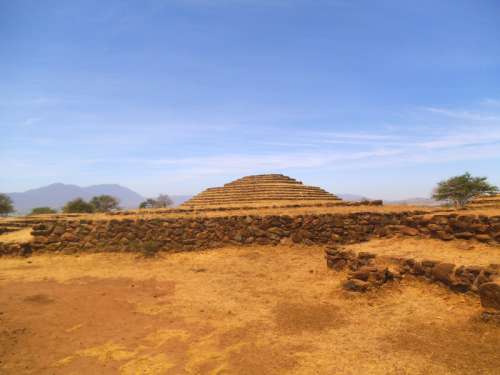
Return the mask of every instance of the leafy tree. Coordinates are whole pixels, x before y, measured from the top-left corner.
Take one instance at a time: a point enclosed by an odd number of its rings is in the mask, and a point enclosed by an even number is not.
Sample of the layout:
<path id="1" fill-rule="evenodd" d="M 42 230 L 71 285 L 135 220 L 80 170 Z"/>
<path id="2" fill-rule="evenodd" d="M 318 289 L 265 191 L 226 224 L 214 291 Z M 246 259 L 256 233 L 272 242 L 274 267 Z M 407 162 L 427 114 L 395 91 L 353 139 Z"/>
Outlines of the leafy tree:
<path id="1" fill-rule="evenodd" d="M 170 206 L 174 204 L 172 200 L 169 196 L 164 194 L 160 194 L 156 199 L 150 198 L 147 199 L 141 203 L 139 207 L 140 209 L 149 208 L 165 208 Z"/>
<path id="2" fill-rule="evenodd" d="M 90 202 L 94 207 L 96 212 L 109 212 L 113 210 L 117 210 L 120 209 L 119 206 L 119 200 L 116 198 L 112 196 L 108 195 L 102 195 L 98 196 L 94 196 Z"/>
<path id="3" fill-rule="evenodd" d="M 63 208 L 63 212 L 66 213 L 91 213 L 95 211 L 95 208 L 91 203 L 87 202 L 81 198 L 77 198 L 75 199 L 70 201 L 66 203 L 66 204 Z"/>
<path id="4" fill-rule="evenodd" d="M 33 208 L 30 214 L 32 215 L 45 214 L 52 214 L 57 213 L 57 211 L 49 207 L 35 207 L 37 208 Z"/>
<path id="5" fill-rule="evenodd" d="M 481 195 L 492 194 L 499 191 L 497 187 L 488 183 L 486 177 L 473 177 L 468 172 L 463 175 L 452 177 L 444 181 L 439 182 L 437 187 L 435 189 L 432 197 L 437 200 L 446 201 L 450 201 L 457 208 L 463 208 L 473 199 Z"/>
<path id="6" fill-rule="evenodd" d="M 11 199 L 8 195 L 0 193 L 0 215 L 6 215 L 15 211 L 14 208 L 13 203 Z"/>

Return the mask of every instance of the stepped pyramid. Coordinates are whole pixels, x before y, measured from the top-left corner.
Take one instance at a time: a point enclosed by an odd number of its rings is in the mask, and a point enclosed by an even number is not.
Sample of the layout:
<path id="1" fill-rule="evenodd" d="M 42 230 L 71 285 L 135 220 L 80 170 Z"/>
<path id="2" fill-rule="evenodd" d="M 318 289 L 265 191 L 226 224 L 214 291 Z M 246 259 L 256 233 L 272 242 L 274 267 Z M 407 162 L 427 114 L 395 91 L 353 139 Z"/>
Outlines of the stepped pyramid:
<path id="1" fill-rule="evenodd" d="M 208 188 L 183 204 L 182 207 L 190 208 L 211 206 L 223 207 L 221 206 L 255 206 L 296 204 L 305 203 L 340 203 L 341 201 L 338 197 L 318 187 L 308 186 L 302 184 L 302 182 L 281 174 L 264 174 L 244 177 L 228 183 L 221 187 Z"/>
<path id="2" fill-rule="evenodd" d="M 495 194 L 493 195 L 486 195 L 478 197 L 474 199 L 470 202 L 469 207 L 474 208 L 500 208 L 500 194 Z"/>

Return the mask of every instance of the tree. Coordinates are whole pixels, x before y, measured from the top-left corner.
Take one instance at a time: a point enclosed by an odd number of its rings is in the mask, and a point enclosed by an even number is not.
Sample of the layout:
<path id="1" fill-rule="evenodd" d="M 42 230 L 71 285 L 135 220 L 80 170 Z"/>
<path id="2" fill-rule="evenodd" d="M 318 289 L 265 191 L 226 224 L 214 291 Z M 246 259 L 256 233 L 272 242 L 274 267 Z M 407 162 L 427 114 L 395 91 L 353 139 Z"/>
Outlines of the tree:
<path id="1" fill-rule="evenodd" d="M 437 200 L 444 201 L 449 201 L 453 203 L 456 208 L 463 208 L 473 199 L 481 195 L 486 195 L 498 192 L 498 187 L 495 186 L 488 183 L 486 177 L 473 177 L 467 171 L 465 174 L 458 176 L 452 177 L 444 181 L 439 182 L 437 187 L 435 189 L 432 197 Z"/>
<path id="2" fill-rule="evenodd" d="M 91 213 L 95 211 L 95 210 L 94 206 L 90 203 L 87 202 L 81 198 L 77 198 L 73 200 L 66 203 L 66 204 L 63 208 L 63 212 L 66 213 Z"/>
<path id="3" fill-rule="evenodd" d="M 6 215 L 15 211 L 14 208 L 13 203 L 11 199 L 8 195 L 0 193 L 0 215 Z"/>
<path id="4" fill-rule="evenodd" d="M 116 198 L 112 196 L 108 195 L 102 195 L 98 196 L 94 196 L 90 202 L 94 207 L 96 212 L 109 212 L 113 210 L 117 210 L 120 209 L 119 206 L 119 200 Z"/>
<path id="5" fill-rule="evenodd" d="M 170 206 L 174 204 L 172 200 L 169 196 L 164 194 L 160 194 L 156 199 L 150 198 L 147 199 L 141 203 L 139 207 L 140 209 L 151 208 L 165 208 Z"/>
<path id="6" fill-rule="evenodd" d="M 30 214 L 30 215 L 47 214 L 52 214 L 57 213 L 57 211 L 49 207 L 35 207 L 37 208 L 33 208 Z"/>
<path id="7" fill-rule="evenodd" d="M 165 208 L 170 206 L 173 205 L 173 201 L 172 200 L 169 196 L 164 194 L 160 194 L 157 198 L 156 200 L 156 204 L 155 208 Z"/>
<path id="8" fill-rule="evenodd" d="M 139 204 L 139 208 L 142 209 L 150 208 L 154 208 L 156 204 L 156 201 L 154 199 L 150 198 L 149 198 Z"/>

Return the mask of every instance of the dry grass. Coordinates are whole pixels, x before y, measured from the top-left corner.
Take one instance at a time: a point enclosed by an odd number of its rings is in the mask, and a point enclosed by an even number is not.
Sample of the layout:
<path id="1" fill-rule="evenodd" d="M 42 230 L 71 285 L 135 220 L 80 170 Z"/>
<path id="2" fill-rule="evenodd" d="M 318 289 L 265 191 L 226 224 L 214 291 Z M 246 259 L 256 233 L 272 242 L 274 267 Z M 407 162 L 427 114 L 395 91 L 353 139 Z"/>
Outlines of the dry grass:
<path id="1" fill-rule="evenodd" d="M 42 255 L 28 259 L 2 258 L 0 264 L 0 322 L 3 332 L 0 336 L 0 372 L 7 374 L 321 374 L 497 374 L 500 361 L 500 327 L 479 322 L 480 303 L 475 296 L 453 294 L 438 285 L 415 281 L 386 287 L 374 293 L 355 296 L 342 292 L 339 286 L 345 275 L 326 270 L 321 247 L 243 247 L 200 252 L 164 254 L 157 260 L 138 260 L 134 254 Z"/>
<path id="2" fill-rule="evenodd" d="M 19 230 L 2 234 L 0 236 L 0 242 L 9 243 L 15 243 L 30 242 L 32 239 L 31 233 L 32 229 L 30 228 L 24 228 Z"/>

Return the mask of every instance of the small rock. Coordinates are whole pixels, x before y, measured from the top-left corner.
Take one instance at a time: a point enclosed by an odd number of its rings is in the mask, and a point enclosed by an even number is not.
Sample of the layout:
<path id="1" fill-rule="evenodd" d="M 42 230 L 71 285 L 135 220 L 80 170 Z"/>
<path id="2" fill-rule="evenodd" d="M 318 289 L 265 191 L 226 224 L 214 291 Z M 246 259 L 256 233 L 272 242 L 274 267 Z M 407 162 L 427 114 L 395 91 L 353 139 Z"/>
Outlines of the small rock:
<path id="1" fill-rule="evenodd" d="M 500 284 L 493 282 L 488 282 L 482 284 L 479 288 L 479 293 L 481 301 L 482 306 L 486 308 L 491 308 L 496 310 L 500 310 Z"/>
<path id="2" fill-rule="evenodd" d="M 450 285 L 452 281 L 452 277 L 455 266 L 454 264 L 448 263 L 439 263 L 433 267 L 432 272 L 432 277 L 436 280 L 440 281 L 448 285 Z"/>
<path id="3" fill-rule="evenodd" d="M 372 259 L 376 257 L 376 254 L 375 254 L 368 252 L 359 252 L 358 257 L 360 259 Z"/>
<path id="4" fill-rule="evenodd" d="M 369 284 L 368 282 L 356 279 L 349 279 L 351 280 L 347 280 L 343 285 L 343 288 L 350 291 L 361 292 L 365 292 L 368 290 Z"/>
<path id="5" fill-rule="evenodd" d="M 61 236 L 61 240 L 64 241 L 70 242 L 74 242 L 78 241 L 78 237 L 76 237 L 73 233 L 69 232 L 66 232 Z"/>
<path id="6" fill-rule="evenodd" d="M 475 234 L 468 232 L 460 232 L 455 234 L 455 238 L 462 239 L 469 239 L 475 236 L 473 235 Z"/>
<path id="7" fill-rule="evenodd" d="M 454 236 L 449 233 L 448 233 L 444 231 L 439 231 L 436 233 L 438 238 L 444 241 L 449 241 L 454 239 Z"/>
<path id="8" fill-rule="evenodd" d="M 481 242 L 488 242 L 492 239 L 491 238 L 489 235 L 485 234 L 478 234 L 475 236 L 476 240 L 477 240 Z"/>
<path id="9" fill-rule="evenodd" d="M 500 312 L 483 311 L 481 315 L 481 318 L 484 322 L 491 323 L 498 325 L 500 325 Z"/>
<path id="10" fill-rule="evenodd" d="M 433 267 L 438 263 L 437 261 L 429 260 L 422 260 L 421 265 L 424 267 Z"/>
<path id="11" fill-rule="evenodd" d="M 416 229 L 411 227 L 405 226 L 401 226 L 399 229 L 400 232 L 405 235 L 412 236 L 417 236 L 419 233 L 420 232 Z"/>

